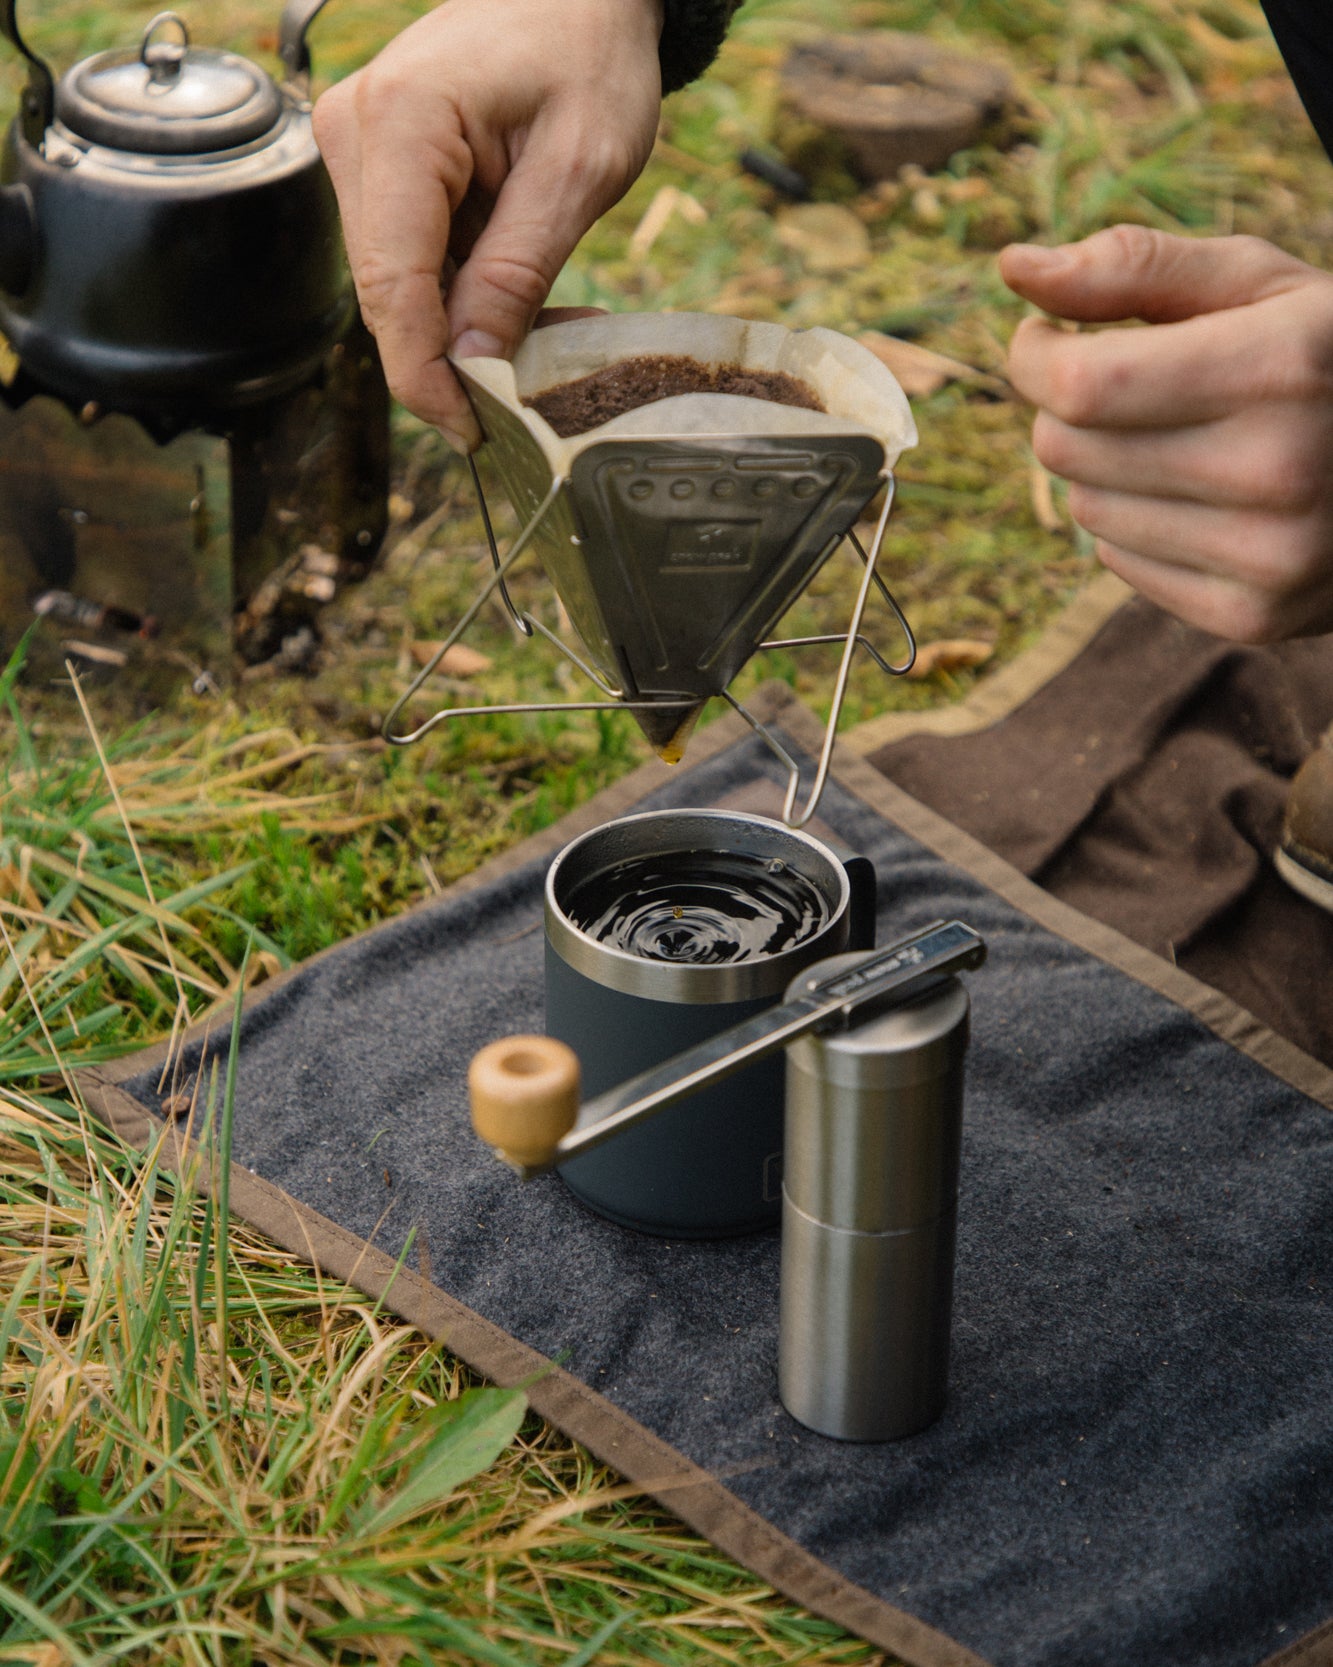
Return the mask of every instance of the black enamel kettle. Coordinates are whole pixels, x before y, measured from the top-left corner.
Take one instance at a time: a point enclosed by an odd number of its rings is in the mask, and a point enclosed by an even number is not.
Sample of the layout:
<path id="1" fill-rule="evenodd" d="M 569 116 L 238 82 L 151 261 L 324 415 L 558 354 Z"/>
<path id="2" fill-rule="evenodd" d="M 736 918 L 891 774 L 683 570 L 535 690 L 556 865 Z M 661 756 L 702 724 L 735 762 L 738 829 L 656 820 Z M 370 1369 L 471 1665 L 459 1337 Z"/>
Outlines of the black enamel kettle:
<path id="1" fill-rule="evenodd" d="M 150 20 L 137 47 L 91 55 L 57 79 L 19 34 L 15 0 L 0 0 L 0 30 L 27 61 L 28 79 L 0 156 L 0 352 L 29 384 L 70 401 L 134 413 L 156 425 L 202 420 L 279 396 L 304 380 L 345 330 L 354 305 L 332 188 L 314 142 L 310 114 L 307 30 L 325 0 L 288 0 L 279 25 L 284 83 L 239 54 L 193 44 L 183 19 L 167 11 Z"/>

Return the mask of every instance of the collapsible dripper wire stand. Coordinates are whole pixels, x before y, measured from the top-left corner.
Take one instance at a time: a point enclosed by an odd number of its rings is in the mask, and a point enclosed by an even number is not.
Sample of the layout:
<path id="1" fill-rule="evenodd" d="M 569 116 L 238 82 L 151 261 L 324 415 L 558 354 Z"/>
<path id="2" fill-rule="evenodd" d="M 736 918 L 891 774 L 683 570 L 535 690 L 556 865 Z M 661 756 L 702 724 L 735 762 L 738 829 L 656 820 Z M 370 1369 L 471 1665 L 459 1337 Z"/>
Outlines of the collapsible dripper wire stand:
<path id="1" fill-rule="evenodd" d="M 392 708 L 382 732 L 395 745 L 413 742 L 447 719 L 483 714 L 628 709 L 662 757 L 676 761 L 706 700 L 718 695 L 734 707 L 782 761 L 789 774 L 783 820 L 800 827 L 812 817 L 826 782 L 853 655 L 861 645 L 888 676 L 909 671 L 916 652 L 910 628 L 876 568 L 893 500 L 892 464 L 917 436 L 905 398 L 893 377 L 866 350 L 828 330 L 797 331 L 706 315 L 637 315 L 577 321 L 533 333 L 513 361 L 467 359 L 455 367 L 470 396 L 493 460 L 524 527 L 502 558 L 496 546 L 477 470 L 473 467 L 494 569 L 479 595 Z M 546 638 L 592 682 L 604 699 L 444 708 L 407 733 L 394 732 L 398 715 L 497 590 L 517 631 Z M 713 394 L 675 396 L 640 408 L 563 441 L 523 399 L 625 359 L 666 354 L 795 375 L 822 397 L 826 410 L 810 411 L 750 398 Z M 728 687 L 756 649 L 842 643 L 844 647 L 813 789 L 799 812 L 800 768 L 777 737 L 735 701 Z M 767 634 L 845 538 L 850 539 L 865 568 L 846 633 L 774 640 Z M 505 580 L 527 549 L 534 546 L 587 653 L 585 659 L 530 613 L 515 608 Z M 907 658 L 891 665 L 861 632 L 872 587 L 880 592 L 907 637 Z M 886 496 L 868 552 L 853 532 L 857 518 L 882 485 Z"/>

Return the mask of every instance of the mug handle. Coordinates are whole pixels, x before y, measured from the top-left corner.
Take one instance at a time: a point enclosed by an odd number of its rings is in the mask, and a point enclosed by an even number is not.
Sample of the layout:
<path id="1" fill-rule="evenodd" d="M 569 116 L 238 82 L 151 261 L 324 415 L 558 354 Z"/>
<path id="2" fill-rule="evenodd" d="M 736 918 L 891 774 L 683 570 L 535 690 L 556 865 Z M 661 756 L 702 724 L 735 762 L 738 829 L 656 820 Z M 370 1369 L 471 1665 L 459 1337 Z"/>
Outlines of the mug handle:
<path id="1" fill-rule="evenodd" d="M 848 952 L 868 951 L 875 948 L 877 927 L 877 872 L 871 859 L 857 852 L 821 828 L 818 837 L 842 865 L 847 875 L 850 887 Z"/>

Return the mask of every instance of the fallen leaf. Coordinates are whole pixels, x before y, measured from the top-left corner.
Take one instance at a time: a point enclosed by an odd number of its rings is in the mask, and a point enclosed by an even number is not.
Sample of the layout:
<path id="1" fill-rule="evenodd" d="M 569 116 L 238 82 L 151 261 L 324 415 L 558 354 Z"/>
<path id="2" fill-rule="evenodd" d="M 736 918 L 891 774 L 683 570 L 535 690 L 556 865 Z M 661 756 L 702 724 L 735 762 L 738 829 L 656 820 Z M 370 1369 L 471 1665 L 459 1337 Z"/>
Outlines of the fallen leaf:
<path id="1" fill-rule="evenodd" d="M 857 337 L 859 344 L 875 355 L 895 376 L 909 397 L 928 397 L 951 381 L 960 381 L 998 395 L 1007 396 L 1012 393 L 1011 385 L 1004 379 L 979 370 L 963 362 L 878 331 L 868 331 Z"/>
<path id="2" fill-rule="evenodd" d="M 707 221 L 707 211 L 694 197 L 676 187 L 667 185 L 657 191 L 630 239 L 627 252 L 632 261 L 641 262 L 646 259 L 656 241 L 673 217 L 678 215 L 690 224 L 701 225 Z"/>
<path id="3" fill-rule="evenodd" d="M 492 663 L 489 657 L 463 644 L 454 644 L 445 653 L 436 670 L 440 674 L 464 678 L 475 676 L 490 669 Z M 414 641 L 410 646 L 411 659 L 420 667 L 426 666 L 440 649 L 440 642 Z"/>
<path id="4" fill-rule="evenodd" d="M 934 229 L 943 225 L 946 217 L 944 208 L 936 192 L 926 185 L 913 192 L 911 202 L 912 212 L 918 223 L 924 227 Z"/>
<path id="5" fill-rule="evenodd" d="M 866 265 L 870 261 L 871 249 L 869 234 L 863 222 L 848 208 L 832 203 L 810 203 L 787 206 L 777 214 L 777 237 L 783 247 L 798 255 L 808 271 L 822 275 L 830 275 Z"/>
<path id="6" fill-rule="evenodd" d="M 970 176 L 960 179 L 950 180 L 943 185 L 943 193 L 949 202 L 955 204 L 977 201 L 983 199 L 990 194 L 992 188 L 990 182 L 978 176 Z"/>
<path id="7" fill-rule="evenodd" d="M 983 641 L 967 639 L 943 639 L 934 642 L 919 644 L 913 668 L 906 674 L 910 679 L 923 680 L 938 671 L 948 672 L 976 667 L 986 662 L 994 652 L 993 645 Z"/>
<path id="8" fill-rule="evenodd" d="M 323 576 L 337 578 L 341 565 L 339 556 L 315 543 L 309 543 L 301 546 L 298 552 L 301 564 L 305 571 Z"/>
<path id="9" fill-rule="evenodd" d="M 782 299 L 788 294 L 790 282 L 786 273 L 780 266 L 759 268 L 732 279 L 719 290 L 707 304 L 706 311 L 725 315 L 774 319 L 779 311 Z"/>

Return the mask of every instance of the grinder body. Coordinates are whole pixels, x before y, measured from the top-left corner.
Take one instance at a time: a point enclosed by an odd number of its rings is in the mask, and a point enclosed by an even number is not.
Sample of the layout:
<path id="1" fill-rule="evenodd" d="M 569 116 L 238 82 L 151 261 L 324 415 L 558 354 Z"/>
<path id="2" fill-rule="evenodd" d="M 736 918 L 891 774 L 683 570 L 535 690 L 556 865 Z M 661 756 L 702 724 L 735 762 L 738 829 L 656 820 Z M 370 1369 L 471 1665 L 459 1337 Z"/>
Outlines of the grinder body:
<path id="1" fill-rule="evenodd" d="M 803 1036 L 788 1048 L 780 1293 L 779 1392 L 786 1409 L 802 1423 L 825 1435 L 863 1441 L 898 1439 L 928 1426 L 943 1409 L 947 1384 L 965 1056 L 970 1002 L 961 981 L 950 975 L 915 1000 L 832 1034 Z M 787 993 L 790 999 L 857 957 L 838 957 L 797 978 Z"/>

